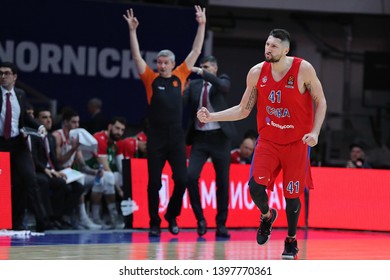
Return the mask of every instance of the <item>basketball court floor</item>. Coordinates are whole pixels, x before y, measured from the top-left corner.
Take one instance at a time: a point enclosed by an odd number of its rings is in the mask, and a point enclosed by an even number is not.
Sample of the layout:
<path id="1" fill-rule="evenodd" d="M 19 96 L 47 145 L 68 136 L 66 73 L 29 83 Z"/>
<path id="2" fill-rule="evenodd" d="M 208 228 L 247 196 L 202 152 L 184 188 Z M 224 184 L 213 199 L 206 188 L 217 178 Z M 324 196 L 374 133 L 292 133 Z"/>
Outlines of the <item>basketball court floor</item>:
<path id="1" fill-rule="evenodd" d="M 286 234 L 286 229 L 274 228 L 270 240 L 265 246 L 256 245 L 256 229 L 229 229 L 231 235 L 230 239 L 215 238 L 215 229 L 210 229 L 204 237 L 198 237 L 195 229 L 184 229 L 176 236 L 170 234 L 167 230 L 163 230 L 160 238 L 149 238 L 147 230 L 143 229 L 100 231 L 48 231 L 43 234 L 30 233 L 11 236 L 0 232 L 0 259 L 5 260 L 280 260 Z M 390 260 L 390 233 L 378 232 L 306 229 L 299 229 L 297 236 L 299 249 L 299 259 L 304 260 Z"/>

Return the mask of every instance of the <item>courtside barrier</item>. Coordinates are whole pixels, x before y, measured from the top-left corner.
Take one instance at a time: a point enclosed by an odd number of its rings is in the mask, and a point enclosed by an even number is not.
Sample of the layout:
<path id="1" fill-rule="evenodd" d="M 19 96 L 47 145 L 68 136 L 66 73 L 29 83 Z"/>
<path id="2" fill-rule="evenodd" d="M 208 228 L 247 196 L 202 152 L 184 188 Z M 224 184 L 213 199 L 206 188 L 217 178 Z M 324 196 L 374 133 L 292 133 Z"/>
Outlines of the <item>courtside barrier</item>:
<path id="1" fill-rule="evenodd" d="M 8 229 L 12 228 L 12 220 L 11 199 L 11 185 L 10 162 L 10 156 L 8 152 L 0 152 L 0 229 Z"/>
<path id="2" fill-rule="evenodd" d="M 359 230 L 390 231 L 390 170 L 357 169 L 312 167 L 312 175 L 315 189 L 309 191 L 308 226 L 312 228 L 346 229 Z M 250 165 L 232 164 L 230 172 L 229 211 L 227 226 L 236 228 L 243 227 L 258 227 L 260 216 L 259 212 L 251 200 L 247 184 Z M 134 213 L 133 228 L 149 228 L 149 223 L 147 204 L 147 164 L 145 159 L 132 159 L 132 180 L 133 198 L 139 206 L 139 210 Z M 216 202 L 216 195 L 215 174 L 212 163 L 206 163 L 202 171 L 200 182 L 201 200 L 208 226 L 215 227 Z M 286 227 L 285 202 L 282 193 L 282 174 L 280 174 L 275 183 L 275 191 L 270 193 L 269 205 L 279 210 L 279 216 L 273 227 Z M 173 189 L 173 184 L 170 168 L 168 164 L 164 168 L 162 178 L 162 187 L 160 191 L 160 212 L 162 217 L 166 210 L 169 197 Z M 188 194 L 186 193 L 183 199 L 183 208 L 178 220 L 180 227 L 196 227 L 196 220 L 190 205 Z M 305 227 L 305 210 L 304 195 L 301 196 L 302 208 L 298 226 Z M 167 224 L 163 219 L 162 226 L 166 228 Z"/>
<path id="3" fill-rule="evenodd" d="M 236 228 L 245 227 L 258 227 L 260 219 L 260 212 L 252 201 L 249 192 L 247 183 L 249 174 L 249 165 L 232 164 L 230 172 L 229 205 L 229 210 L 227 226 Z M 147 172 L 147 161 L 143 159 L 132 159 L 131 167 L 132 175 L 132 197 L 139 206 L 139 210 L 134 213 L 133 228 L 149 228 L 149 223 L 147 193 L 147 185 L 148 181 Z M 201 201 L 205 217 L 209 227 L 215 227 L 216 206 L 216 193 L 215 174 L 212 163 L 207 162 L 204 167 L 201 174 L 200 185 Z M 269 202 L 271 207 L 277 208 L 279 212 L 279 216 L 274 225 L 276 227 L 287 227 L 286 217 L 284 212 L 285 206 L 285 202 L 282 194 L 281 175 L 276 181 L 275 187 L 276 191 L 270 193 Z M 165 212 L 168 205 L 170 195 L 174 187 L 171 170 L 169 164 L 166 164 L 163 170 L 162 179 L 162 186 L 160 192 L 160 204 L 159 209 L 161 218 Z M 188 193 L 186 192 L 183 199 L 183 206 L 181 214 L 177 220 L 180 226 L 184 228 L 192 228 L 197 226 L 197 222 L 191 208 Z M 299 226 L 305 226 L 304 214 L 300 216 Z M 167 222 L 163 219 L 161 226 L 167 228 Z M 302 213 L 305 212 L 303 200 L 302 202 Z"/>
<path id="4" fill-rule="evenodd" d="M 390 170 L 359 169 L 312 167 L 312 175 L 315 189 L 309 191 L 308 224 L 310 228 L 384 231 L 390 231 Z M 249 172 L 249 165 L 232 164 L 230 174 L 229 203 L 229 212 L 227 226 L 236 228 L 245 227 L 258 227 L 260 217 L 260 213 L 251 200 L 247 184 Z M 140 208 L 133 215 L 132 227 L 137 228 L 149 228 L 149 220 L 147 204 L 147 161 L 143 159 L 131 159 L 132 197 Z M 8 229 L 12 227 L 11 203 L 11 192 L 9 154 L 2 152 L 0 156 L 0 229 Z M 209 227 L 215 227 L 216 203 L 216 193 L 215 174 L 212 163 L 206 163 L 202 171 L 200 182 L 201 201 Z M 279 216 L 273 227 L 286 227 L 285 202 L 282 193 L 282 174 L 280 174 L 275 183 L 275 191 L 269 193 L 269 205 L 279 210 Z M 162 217 L 166 210 L 173 187 L 173 182 L 170 168 L 168 164 L 164 167 L 162 178 L 162 186 L 160 192 L 160 213 Z M 184 228 L 191 228 L 196 227 L 196 220 L 190 205 L 189 198 L 186 191 L 183 201 L 182 212 L 178 219 L 179 225 Z M 304 196 L 301 196 L 302 208 L 298 226 L 306 227 L 305 217 Z M 168 227 L 166 222 L 163 218 L 162 227 Z"/>

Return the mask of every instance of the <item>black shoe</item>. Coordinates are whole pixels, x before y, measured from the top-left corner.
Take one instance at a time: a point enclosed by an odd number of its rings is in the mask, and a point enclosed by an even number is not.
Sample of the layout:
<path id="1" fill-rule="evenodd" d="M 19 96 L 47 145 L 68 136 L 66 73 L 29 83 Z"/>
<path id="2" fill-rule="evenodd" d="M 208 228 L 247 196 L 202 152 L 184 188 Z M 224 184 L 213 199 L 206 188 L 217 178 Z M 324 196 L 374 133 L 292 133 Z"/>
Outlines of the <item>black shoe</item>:
<path id="1" fill-rule="evenodd" d="M 257 243 L 260 245 L 265 245 L 268 241 L 269 240 L 272 228 L 272 226 L 276 219 L 278 214 L 276 209 L 270 209 L 271 216 L 268 218 L 263 217 L 261 218 L 261 222 L 257 232 Z"/>
<path id="2" fill-rule="evenodd" d="M 161 232 L 160 228 L 156 226 L 152 226 L 149 231 L 149 237 L 160 237 L 161 233 Z"/>
<path id="3" fill-rule="evenodd" d="M 72 223 L 71 222 L 66 220 L 62 218 L 60 220 L 61 225 L 67 229 L 72 229 L 73 227 Z"/>
<path id="4" fill-rule="evenodd" d="M 44 224 L 40 223 L 37 223 L 36 226 L 35 231 L 41 233 L 42 233 L 48 230 L 57 230 L 61 228 L 58 228 L 55 224 L 51 222 L 48 222 Z"/>
<path id="5" fill-rule="evenodd" d="M 207 230 L 207 225 L 205 220 L 202 220 L 198 222 L 197 232 L 199 236 L 204 236 L 202 235 L 206 234 Z"/>
<path id="6" fill-rule="evenodd" d="M 225 226 L 223 225 L 218 225 L 217 228 L 216 233 L 216 237 L 229 238 L 230 238 L 230 235 L 227 230 Z"/>
<path id="7" fill-rule="evenodd" d="M 168 224 L 168 229 L 171 234 L 176 235 L 180 232 L 178 231 L 180 231 L 175 218 L 168 218 L 170 217 L 166 214 L 165 213 L 164 218 L 167 220 Z"/>
<path id="8" fill-rule="evenodd" d="M 26 229 L 28 228 L 23 225 L 15 225 L 17 226 L 13 226 L 12 229 L 14 231 L 21 231 L 28 230 Z"/>
<path id="9" fill-rule="evenodd" d="M 73 228 L 72 224 L 68 222 L 61 218 L 57 219 L 52 220 L 52 223 L 56 228 L 61 229 L 71 229 Z"/>
<path id="10" fill-rule="evenodd" d="M 287 259 L 294 260 L 298 259 L 298 252 L 299 250 L 297 246 L 297 240 L 294 238 L 287 237 L 285 240 L 285 244 L 284 251 L 282 254 L 282 259 Z"/>

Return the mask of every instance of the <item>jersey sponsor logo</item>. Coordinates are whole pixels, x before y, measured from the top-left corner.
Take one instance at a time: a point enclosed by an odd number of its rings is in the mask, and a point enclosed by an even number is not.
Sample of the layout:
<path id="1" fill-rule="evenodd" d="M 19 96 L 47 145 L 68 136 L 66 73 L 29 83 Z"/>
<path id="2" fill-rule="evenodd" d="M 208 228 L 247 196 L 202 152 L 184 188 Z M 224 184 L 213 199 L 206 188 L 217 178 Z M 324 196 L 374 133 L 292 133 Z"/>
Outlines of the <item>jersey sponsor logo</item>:
<path id="1" fill-rule="evenodd" d="M 275 108 L 267 105 L 266 110 L 269 115 L 277 116 L 275 117 L 281 118 L 290 117 L 290 116 L 288 108 Z"/>
<path id="2" fill-rule="evenodd" d="M 165 90 L 165 87 L 163 86 L 158 86 L 158 89 L 161 90 Z"/>
<path id="3" fill-rule="evenodd" d="M 173 87 L 178 87 L 179 85 L 178 81 L 174 80 L 172 83 Z"/>
<path id="4" fill-rule="evenodd" d="M 287 83 L 285 87 L 288 88 L 294 88 L 294 84 L 295 78 L 293 75 L 290 75 L 287 80 Z"/>
<path id="5" fill-rule="evenodd" d="M 295 128 L 294 125 L 290 124 L 282 125 L 276 123 L 272 121 L 271 120 L 268 124 L 267 122 L 267 125 L 270 125 L 274 127 L 282 130 L 287 129 L 293 129 Z"/>
<path id="6" fill-rule="evenodd" d="M 260 177 L 258 177 L 260 181 L 262 179 L 266 177 L 264 176 L 259 176 Z"/>

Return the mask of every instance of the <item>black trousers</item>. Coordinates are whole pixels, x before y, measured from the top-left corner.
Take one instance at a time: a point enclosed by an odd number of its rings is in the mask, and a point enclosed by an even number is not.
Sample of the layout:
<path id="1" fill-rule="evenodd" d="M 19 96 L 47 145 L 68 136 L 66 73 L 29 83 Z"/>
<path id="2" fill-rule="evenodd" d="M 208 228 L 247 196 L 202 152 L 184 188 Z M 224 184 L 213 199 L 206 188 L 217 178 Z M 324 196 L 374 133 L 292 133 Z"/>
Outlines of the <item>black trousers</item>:
<path id="1" fill-rule="evenodd" d="M 50 178 L 46 173 L 36 172 L 37 180 L 41 190 L 42 200 L 48 214 L 52 218 L 60 218 L 65 215 L 71 215 L 76 212 L 80 197 L 84 190 L 84 188 L 79 182 L 75 182 L 68 184 L 63 179 L 55 177 Z"/>
<path id="2" fill-rule="evenodd" d="M 160 227 L 161 219 L 159 215 L 159 211 L 164 211 L 167 206 L 166 213 L 168 218 L 175 218 L 180 215 L 183 197 L 186 187 L 185 183 L 186 179 L 186 154 L 184 136 L 184 132 L 182 128 L 178 126 L 173 126 L 166 128 L 151 128 L 148 132 L 147 152 L 148 156 L 148 207 L 150 219 L 150 227 Z M 174 182 L 173 191 L 169 201 L 168 205 L 163 204 L 169 199 L 166 196 L 160 209 L 160 203 L 159 192 L 162 187 L 162 171 L 167 161 L 172 169 L 172 178 Z M 167 181 L 164 181 L 165 195 L 169 196 L 169 190 L 173 186 L 166 185 Z"/>
<path id="3" fill-rule="evenodd" d="M 199 186 L 199 180 L 202 169 L 209 157 L 212 160 L 216 176 L 216 194 L 217 206 L 216 225 L 225 225 L 228 214 L 228 204 L 229 196 L 228 192 L 229 186 L 230 158 L 230 153 L 231 145 L 230 141 L 220 129 L 219 130 L 207 131 L 204 132 L 198 131 L 195 134 L 190 156 L 187 172 L 187 186 L 192 208 L 198 221 L 205 219 L 203 213 L 200 197 Z"/>
<path id="4" fill-rule="evenodd" d="M 5 152 L 10 152 L 11 169 L 12 201 L 12 229 L 24 229 L 23 218 L 29 202 L 34 212 L 37 225 L 37 227 L 44 228 L 49 223 L 49 219 L 41 197 L 40 189 L 37 183 L 32 157 L 25 138 L 20 136 L 6 140 L 0 136 L 0 151 Z"/>

